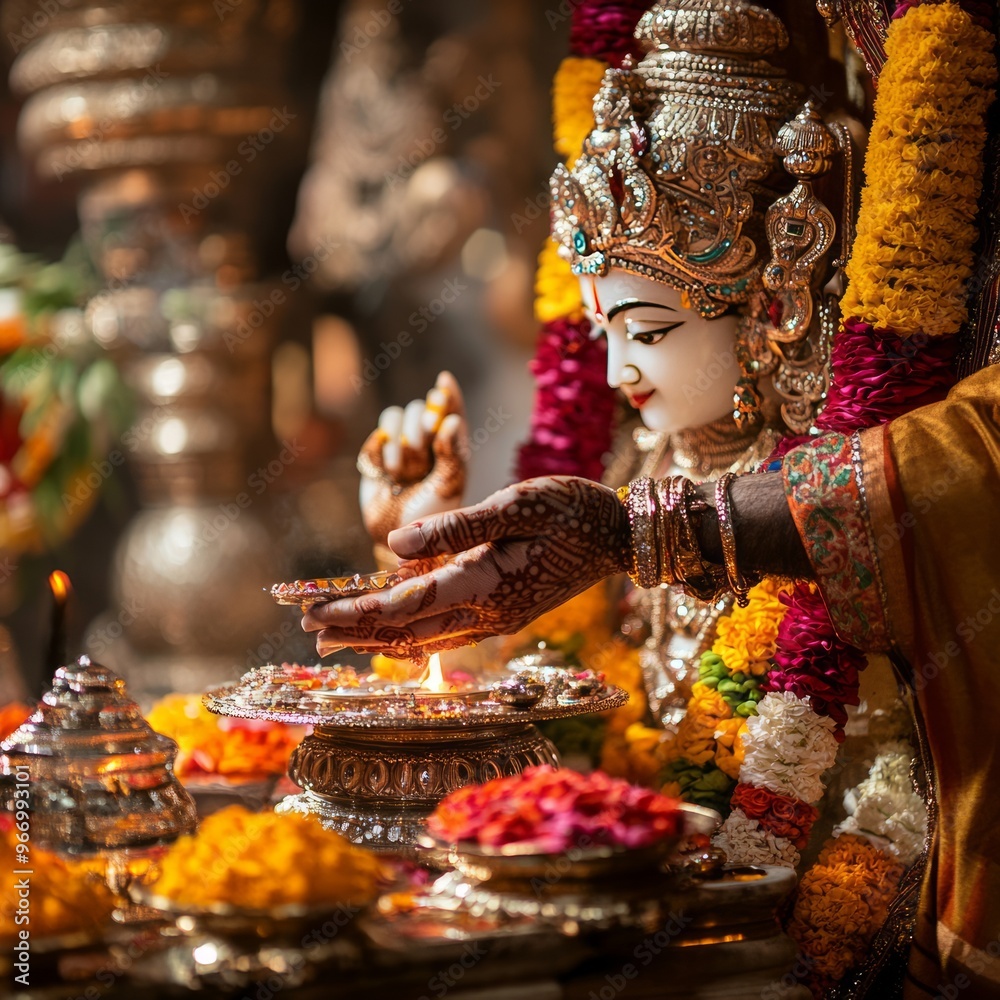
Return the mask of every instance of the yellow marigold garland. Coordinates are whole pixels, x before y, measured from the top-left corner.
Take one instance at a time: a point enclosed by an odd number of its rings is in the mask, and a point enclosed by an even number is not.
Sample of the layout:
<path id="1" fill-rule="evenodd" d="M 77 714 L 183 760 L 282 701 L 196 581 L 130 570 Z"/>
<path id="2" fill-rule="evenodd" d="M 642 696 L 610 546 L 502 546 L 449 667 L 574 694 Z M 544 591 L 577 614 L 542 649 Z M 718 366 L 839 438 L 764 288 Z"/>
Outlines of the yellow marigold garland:
<path id="1" fill-rule="evenodd" d="M 732 718 L 733 710 L 717 691 L 697 681 L 692 688 L 692 696 L 688 704 L 687 711 L 678 728 L 677 735 L 672 747 L 673 756 L 685 759 L 695 764 L 702 765 L 714 760 L 716 751 L 715 734 L 721 722 Z"/>
<path id="2" fill-rule="evenodd" d="M 841 304 L 844 315 L 903 336 L 955 334 L 966 318 L 966 281 L 972 273 L 976 206 L 982 183 L 982 153 L 986 138 L 983 121 L 996 77 L 992 36 L 954 3 L 919 5 L 891 23 L 886 40 L 887 61 L 880 79 L 873 126 L 865 162 L 866 178 L 852 255 L 846 271 L 850 283 Z"/>
<path id="3" fill-rule="evenodd" d="M 555 150 L 570 168 L 581 152 L 585 140 L 594 126 L 593 101 L 608 67 L 605 62 L 591 58 L 570 56 L 563 59 L 553 79 L 553 125 Z"/>
<path id="4" fill-rule="evenodd" d="M 717 638 L 711 650 L 720 656 L 731 674 L 741 672 L 759 677 L 766 673 L 775 652 L 778 628 L 786 610 L 778 597 L 783 585 L 776 580 L 766 578 L 748 592 L 749 604 L 745 607 L 734 607 L 730 614 L 718 620 Z"/>
<path id="5" fill-rule="evenodd" d="M 580 154 L 585 140 L 594 126 L 593 101 L 608 65 L 602 61 L 591 58 L 569 56 L 562 61 L 553 81 L 553 123 L 554 147 L 569 167 Z M 577 278 L 573 275 L 569 263 L 558 256 L 556 245 L 547 238 L 539 257 L 535 288 L 536 294 L 535 315 L 540 322 L 547 323 L 563 318 L 578 320 L 582 315 L 582 301 Z"/>
<path id="6" fill-rule="evenodd" d="M 535 316 L 538 321 L 546 323 L 565 317 L 576 320 L 582 316 L 583 306 L 578 279 L 572 272 L 570 264 L 558 255 L 558 248 L 552 240 L 547 239 L 539 255 L 535 283 Z"/>
<path id="7" fill-rule="evenodd" d="M 739 771 L 744 759 L 745 751 L 742 736 L 746 732 L 747 726 L 745 718 L 738 716 L 721 721 L 715 733 L 716 747 L 714 760 L 717 767 L 731 779 L 737 780 L 739 776 Z"/>

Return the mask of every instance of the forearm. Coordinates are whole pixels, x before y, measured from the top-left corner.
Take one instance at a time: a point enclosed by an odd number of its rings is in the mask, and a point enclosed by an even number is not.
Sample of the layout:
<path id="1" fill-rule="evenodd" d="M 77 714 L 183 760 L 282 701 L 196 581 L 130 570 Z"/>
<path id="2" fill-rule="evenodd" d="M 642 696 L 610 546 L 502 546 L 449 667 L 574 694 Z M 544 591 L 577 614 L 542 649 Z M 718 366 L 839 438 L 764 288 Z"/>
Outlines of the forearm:
<path id="1" fill-rule="evenodd" d="M 734 480 L 730 489 L 730 496 L 738 563 L 742 571 L 798 579 L 812 578 L 814 574 L 789 509 L 781 474 L 777 472 L 741 476 Z M 713 509 L 699 518 L 698 532 L 704 558 L 721 565 L 723 560 L 718 518 L 715 512 L 715 483 L 706 483 L 698 487 L 698 493 Z"/>

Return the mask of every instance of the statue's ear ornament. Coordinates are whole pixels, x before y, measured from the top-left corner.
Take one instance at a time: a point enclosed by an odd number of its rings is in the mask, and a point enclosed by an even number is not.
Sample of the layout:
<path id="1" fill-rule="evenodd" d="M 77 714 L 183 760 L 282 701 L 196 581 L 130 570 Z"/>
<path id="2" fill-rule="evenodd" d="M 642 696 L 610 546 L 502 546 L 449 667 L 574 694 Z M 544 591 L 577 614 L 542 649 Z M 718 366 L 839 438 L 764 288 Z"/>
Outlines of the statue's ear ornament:
<path id="1" fill-rule="evenodd" d="M 828 259 L 838 229 L 833 214 L 814 192 L 814 180 L 830 172 L 838 155 L 842 158 L 845 194 L 841 233 L 841 257 L 832 265 L 840 270 L 849 255 L 853 229 L 854 158 L 849 133 L 841 124 L 825 122 L 811 101 L 779 130 L 774 147 L 786 170 L 797 180 L 794 189 L 771 204 L 764 221 L 771 258 L 762 271 L 763 287 L 772 294 L 765 334 L 766 348 L 759 360 L 783 399 L 782 414 L 792 432 L 807 433 L 827 392 L 830 342 L 837 322 L 837 296 L 827 289 L 816 287 L 830 267 Z"/>

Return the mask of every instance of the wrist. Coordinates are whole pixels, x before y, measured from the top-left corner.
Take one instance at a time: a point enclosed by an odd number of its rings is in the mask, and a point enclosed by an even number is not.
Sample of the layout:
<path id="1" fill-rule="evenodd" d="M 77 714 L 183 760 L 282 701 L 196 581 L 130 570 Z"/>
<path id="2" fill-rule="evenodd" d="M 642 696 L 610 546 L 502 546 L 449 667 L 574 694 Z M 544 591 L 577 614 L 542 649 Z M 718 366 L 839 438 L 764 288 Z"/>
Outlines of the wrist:
<path id="1" fill-rule="evenodd" d="M 631 576 L 634 571 L 635 563 L 631 529 L 626 506 L 629 490 L 627 486 L 615 491 L 611 491 L 613 501 L 613 510 L 612 514 L 613 522 L 612 543 L 610 555 L 613 567 L 611 572 L 616 574 L 626 573 Z"/>
<path id="2" fill-rule="evenodd" d="M 696 485 L 696 494 L 707 504 L 709 509 L 704 511 L 698 518 L 696 528 L 702 553 L 706 560 L 720 566 L 724 563 L 718 517 L 716 507 L 715 482 L 711 481 Z"/>

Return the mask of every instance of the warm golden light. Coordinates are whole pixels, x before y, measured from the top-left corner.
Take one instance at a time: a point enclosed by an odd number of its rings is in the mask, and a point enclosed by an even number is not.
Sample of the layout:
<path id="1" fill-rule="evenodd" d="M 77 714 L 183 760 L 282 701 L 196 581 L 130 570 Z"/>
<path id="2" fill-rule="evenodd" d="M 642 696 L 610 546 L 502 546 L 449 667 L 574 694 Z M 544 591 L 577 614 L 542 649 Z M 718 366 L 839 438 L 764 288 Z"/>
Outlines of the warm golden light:
<path id="1" fill-rule="evenodd" d="M 59 569 L 50 574 L 48 580 L 50 588 L 55 599 L 60 604 L 64 604 L 72 590 L 72 587 L 68 575 Z"/>
<path id="2" fill-rule="evenodd" d="M 451 686 L 444 680 L 439 654 L 433 654 L 429 659 L 427 669 L 420 685 L 425 689 L 435 693 L 443 693 L 449 691 Z"/>

